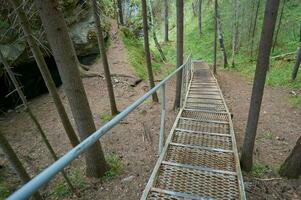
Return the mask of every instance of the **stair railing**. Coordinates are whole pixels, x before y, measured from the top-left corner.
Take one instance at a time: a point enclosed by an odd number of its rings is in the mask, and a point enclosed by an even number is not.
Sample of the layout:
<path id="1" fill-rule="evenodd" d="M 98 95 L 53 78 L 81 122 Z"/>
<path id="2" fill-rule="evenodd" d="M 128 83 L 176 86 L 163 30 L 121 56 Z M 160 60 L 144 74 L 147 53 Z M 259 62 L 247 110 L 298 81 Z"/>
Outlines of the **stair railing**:
<path id="1" fill-rule="evenodd" d="M 50 181 L 55 175 L 61 171 L 80 155 L 84 153 L 90 147 L 96 142 L 106 133 L 116 125 L 129 114 L 145 101 L 154 93 L 161 88 L 160 97 L 160 114 L 161 112 L 160 121 L 159 151 L 159 155 L 162 151 L 164 143 L 165 115 L 166 109 L 166 103 L 165 86 L 167 81 L 170 80 L 173 76 L 182 71 L 182 93 L 185 95 L 188 89 L 188 84 L 192 76 L 192 57 L 190 53 L 185 63 L 176 69 L 171 73 L 163 80 L 138 99 L 132 104 L 130 105 L 108 122 L 75 147 L 70 150 L 66 154 L 46 168 L 18 190 L 6 199 L 9 200 L 17 200 L 28 199 L 31 195 L 37 191 L 44 185 Z M 183 103 L 183 95 L 181 95 L 181 106 Z"/>

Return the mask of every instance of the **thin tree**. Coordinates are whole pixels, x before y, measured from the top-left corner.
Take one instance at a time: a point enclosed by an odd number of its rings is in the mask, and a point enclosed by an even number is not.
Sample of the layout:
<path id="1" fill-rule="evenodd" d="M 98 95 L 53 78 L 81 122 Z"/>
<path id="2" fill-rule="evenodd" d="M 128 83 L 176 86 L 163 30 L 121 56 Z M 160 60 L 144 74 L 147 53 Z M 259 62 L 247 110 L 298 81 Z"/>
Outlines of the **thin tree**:
<path id="1" fill-rule="evenodd" d="M 82 80 L 81 81 L 79 70 L 79 62 L 73 45 L 68 32 L 67 26 L 62 15 L 59 10 L 59 3 L 55 0 L 34 0 L 35 3 L 42 21 L 48 41 L 53 53 L 61 77 L 63 82 L 63 88 L 66 94 L 77 126 L 80 137 L 82 141 L 91 135 L 96 130 L 92 115 Z M 103 176 L 108 168 L 104 156 L 99 140 L 89 148 L 85 155 L 86 163 L 86 175 L 92 177 L 99 177 Z"/>
<path id="2" fill-rule="evenodd" d="M 297 141 L 295 146 L 288 157 L 287 157 L 285 161 L 281 166 L 279 172 L 280 175 L 289 178 L 299 178 L 299 177 L 301 173 L 301 137 L 299 137 L 298 141 Z"/>
<path id="3" fill-rule="evenodd" d="M 154 79 L 152 68 L 150 50 L 149 45 L 148 30 L 147 13 L 147 9 L 146 0 L 141 0 L 142 6 L 142 13 L 143 25 L 144 41 L 144 45 L 146 64 L 148 73 L 150 88 L 156 87 L 155 86 Z M 154 102 L 158 102 L 158 98 L 157 93 L 153 93 L 152 98 Z"/>
<path id="4" fill-rule="evenodd" d="M 238 26 L 239 28 L 238 16 L 239 4 L 238 0 L 234 0 L 234 15 L 232 31 L 232 57 L 231 66 L 234 67 L 235 67 L 235 57 L 238 44 L 238 39 L 239 33 Z"/>
<path id="5" fill-rule="evenodd" d="M 97 34 L 98 44 L 101 56 L 101 58 L 103 65 L 105 78 L 106 80 L 107 88 L 109 96 L 111 111 L 111 113 L 114 117 L 114 115 L 118 114 L 115 98 L 113 86 L 111 78 L 109 65 L 106 53 L 105 44 L 103 36 L 103 32 L 100 21 L 100 17 L 98 13 L 98 9 L 97 2 L 96 0 L 92 0 L 93 6 L 93 12 Z"/>
<path id="6" fill-rule="evenodd" d="M 0 146 L 3 151 L 7 157 L 9 161 L 20 178 L 22 180 L 23 184 L 27 183 L 31 178 L 30 177 L 26 171 L 24 167 L 16 154 L 6 138 L 5 137 L 1 131 L 0 132 Z M 33 194 L 34 199 L 39 200 L 43 199 L 39 192 L 37 192 Z"/>
<path id="7" fill-rule="evenodd" d="M 220 48 L 222 52 L 224 63 L 224 68 L 227 68 L 228 67 L 228 63 L 227 54 L 225 48 L 223 36 L 221 26 L 221 18 L 218 12 L 218 5 L 217 7 L 217 17 L 216 15 L 217 23 L 217 30 L 220 46 Z"/>
<path id="8" fill-rule="evenodd" d="M 291 79 L 292 77 L 292 80 L 295 80 L 297 76 L 298 71 L 300 66 L 301 60 L 301 43 L 300 41 L 299 46 L 297 53 L 296 60 L 293 70 L 292 75 Z"/>
<path id="9" fill-rule="evenodd" d="M 169 13 L 169 9 L 168 0 L 164 0 L 164 41 L 167 42 L 169 41 L 169 36 L 168 32 L 169 30 L 169 16 L 168 18 Z"/>
<path id="10" fill-rule="evenodd" d="M 49 70 L 42 53 L 33 35 L 30 24 L 25 13 L 20 5 L 20 4 L 19 0 L 10 0 L 11 4 L 12 4 L 19 19 L 26 38 L 32 53 L 36 61 L 42 76 L 55 105 L 57 111 L 59 115 L 67 135 L 71 143 L 74 147 L 79 144 L 79 141 L 77 136 L 72 126 L 65 109 L 57 91 L 55 84 L 52 78 Z"/>
<path id="11" fill-rule="evenodd" d="M 118 13 L 119 23 L 122 25 L 124 25 L 123 11 L 122 6 L 122 0 L 117 0 Z"/>
<path id="12" fill-rule="evenodd" d="M 253 47 L 255 38 L 256 30 L 257 21 L 259 10 L 261 0 L 257 0 L 257 5 L 255 14 L 253 26 L 252 31 L 251 46 L 251 59 L 253 55 Z"/>
<path id="13" fill-rule="evenodd" d="M 213 68 L 213 73 L 216 74 L 217 74 L 216 66 L 217 62 L 217 25 L 218 27 L 217 22 L 218 24 L 217 19 L 217 0 L 214 0 L 214 53 Z"/>
<path id="14" fill-rule="evenodd" d="M 166 58 L 159 42 L 158 41 L 158 40 L 155 28 L 156 26 L 154 15 L 154 12 L 152 6 L 152 2 L 153 1 L 149 0 L 149 6 L 150 20 L 150 24 L 152 32 L 153 39 L 156 47 L 159 53 L 162 60 L 162 61 L 166 61 Z"/>
<path id="15" fill-rule="evenodd" d="M 25 110 L 28 114 L 32 121 L 35 125 L 42 138 L 42 139 L 46 146 L 52 157 L 55 161 L 59 159 L 58 158 L 46 135 L 46 134 L 42 128 L 41 124 L 38 121 L 36 117 L 33 113 L 31 109 L 28 104 L 27 100 L 17 80 L 8 63 L 5 59 L 1 51 L 0 52 L 0 60 L 3 64 L 5 69 L 9 76 L 11 81 L 13 84 L 15 88 L 15 90 L 18 94 L 25 108 Z M 72 191 L 74 191 L 74 188 L 65 171 L 63 171 L 61 172 L 67 184 L 71 190 Z"/>
<path id="16" fill-rule="evenodd" d="M 198 0 L 198 22 L 199 34 L 203 33 L 202 32 L 202 0 Z"/>
<path id="17" fill-rule="evenodd" d="M 277 27 L 274 41 L 272 49 L 272 51 L 273 53 L 277 42 L 278 36 L 281 26 L 282 18 L 286 2 L 286 0 L 283 0 L 283 1 L 280 13 Z"/>
<path id="18" fill-rule="evenodd" d="M 176 67 L 179 68 L 183 63 L 183 54 L 184 48 L 183 44 L 184 34 L 183 35 L 184 29 L 184 4 L 183 0 L 176 0 L 176 23 L 177 21 L 176 30 L 176 35 L 177 39 L 176 44 L 176 57 L 177 55 Z M 181 96 L 182 76 L 182 70 L 181 70 L 177 73 L 176 84 L 176 92 L 175 96 L 174 109 L 176 109 L 180 107 L 181 100 Z"/>
<path id="19" fill-rule="evenodd" d="M 270 56 L 273 39 L 274 32 L 280 0 L 266 0 L 265 11 L 261 36 L 259 47 L 258 57 L 257 62 L 254 80 L 251 99 L 248 119 L 246 131 L 244 141 L 241 159 L 241 164 L 242 168 L 246 171 L 250 171 L 252 167 L 253 161 L 253 152 L 256 135 L 257 128 L 261 105 L 266 77 L 267 71 L 269 64 L 269 56 Z"/>
<path id="20" fill-rule="evenodd" d="M 252 4 L 250 15 L 250 19 L 248 21 L 250 22 L 248 32 L 248 42 L 251 38 L 251 34 L 253 25 L 253 21 L 255 9 L 256 0 L 252 0 L 250 1 Z M 246 6 L 248 6 L 247 4 Z"/>

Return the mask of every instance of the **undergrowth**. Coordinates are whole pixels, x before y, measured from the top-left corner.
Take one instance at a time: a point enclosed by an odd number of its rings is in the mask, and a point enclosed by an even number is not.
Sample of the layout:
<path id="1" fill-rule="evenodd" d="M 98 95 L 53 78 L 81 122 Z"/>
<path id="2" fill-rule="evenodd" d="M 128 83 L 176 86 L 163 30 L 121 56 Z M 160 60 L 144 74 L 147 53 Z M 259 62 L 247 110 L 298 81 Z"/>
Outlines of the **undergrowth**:
<path id="1" fill-rule="evenodd" d="M 106 159 L 107 164 L 108 164 L 110 169 L 106 172 L 105 173 L 105 177 L 104 175 L 103 180 L 107 181 L 112 179 L 121 174 L 123 170 L 123 166 L 121 161 L 117 154 L 111 154 L 109 155 L 107 155 L 105 159 Z"/>
<path id="2" fill-rule="evenodd" d="M 144 80 L 148 79 L 148 76 L 146 67 L 144 46 L 143 43 L 142 38 L 137 37 L 126 28 L 122 27 L 120 33 L 121 37 L 123 41 L 124 45 L 127 50 L 128 55 L 128 59 L 135 72 L 139 77 L 140 78 Z M 152 63 L 152 68 L 154 73 L 158 73 L 159 72 L 161 68 L 161 64 L 159 55 L 155 51 L 151 51 Z"/>

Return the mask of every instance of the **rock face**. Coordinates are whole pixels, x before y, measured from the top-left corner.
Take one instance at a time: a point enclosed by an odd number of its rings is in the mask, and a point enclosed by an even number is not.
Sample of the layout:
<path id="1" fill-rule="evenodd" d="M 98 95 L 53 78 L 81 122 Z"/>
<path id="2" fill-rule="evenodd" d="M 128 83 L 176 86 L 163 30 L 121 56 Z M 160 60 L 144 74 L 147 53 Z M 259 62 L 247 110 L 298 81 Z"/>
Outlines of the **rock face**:
<path id="1" fill-rule="evenodd" d="M 90 8 L 86 13 L 84 17 L 83 17 L 77 22 L 69 26 L 69 33 L 74 44 L 76 52 L 79 57 L 88 56 L 92 54 L 98 54 L 98 47 L 96 34 L 92 10 Z M 25 40 L 21 41 L 18 37 L 15 40 L 8 43 L 0 43 L 0 49 L 3 54 L 7 60 L 11 63 L 15 62 L 20 63 L 26 62 L 29 58 L 25 56 L 20 56 L 26 53 L 23 52 L 30 50 L 28 49 Z M 105 39 L 108 34 L 104 33 Z M 44 39 L 45 43 L 42 45 L 48 45 Z M 25 54 L 31 55 L 29 52 Z"/>
<path id="2" fill-rule="evenodd" d="M 94 20 L 92 12 L 90 10 L 85 18 L 73 25 L 69 28 L 71 39 L 73 40 L 76 51 L 79 56 L 84 56 L 92 54 L 98 53 L 98 49 L 97 38 L 96 36 Z"/>

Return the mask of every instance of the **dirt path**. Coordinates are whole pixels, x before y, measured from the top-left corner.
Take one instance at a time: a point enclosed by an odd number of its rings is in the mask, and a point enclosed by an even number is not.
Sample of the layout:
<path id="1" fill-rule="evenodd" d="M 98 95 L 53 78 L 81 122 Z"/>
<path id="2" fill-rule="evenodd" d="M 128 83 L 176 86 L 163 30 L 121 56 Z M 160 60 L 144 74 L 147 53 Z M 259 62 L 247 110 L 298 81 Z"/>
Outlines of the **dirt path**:
<path id="1" fill-rule="evenodd" d="M 45 188 L 42 191 L 47 199 L 109 199 L 107 200 L 126 199 L 131 200 L 139 198 L 150 175 L 156 160 L 160 119 L 159 104 L 155 104 L 148 100 L 140 106 L 121 123 L 108 132 L 101 140 L 102 146 L 106 155 L 116 154 L 120 159 L 123 166 L 123 172 L 111 181 L 103 181 L 99 179 L 89 179 L 84 177 L 84 160 L 82 156 L 73 162 L 66 170 L 72 174 L 78 174 L 75 181 L 77 183 L 83 182 L 86 184 L 80 186 L 80 197 L 68 196 L 64 198 L 53 194 L 55 186 L 62 181 L 60 174 Z M 36 174 L 52 162 L 52 160 L 35 128 L 26 113 L 12 112 L 0 120 L 0 129 L 4 132 L 28 171 L 32 176 Z M 71 148 L 59 119 L 52 100 L 47 93 L 31 101 L 30 104 L 58 155 L 62 155 Z M 99 127 L 104 123 L 101 118 L 109 115 L 110 109 L 105 80 L 96 77 L 83 80 L 96 126 Z M 134 87 L 130 85 L 130 81 L 127 77 L 113 77 L 113 83 L 118 109 L 122 111 L 126 107 L 132 103 L 148 90 L 147 82 L 143 82 Z M 108 55 L 110 66 L 112 73 L 116 73 L 135 77 L 135 74 L 127 61 L 127 55 L 123 45 L 117 33 L 117 28 L 114 24 L 111 31 L 112 43 L 108 51 Z M 10 166 L 3 153 L 0 151 L 0 175 L 3 180 L 7 180 L 4 184 L 12 190 L 20 184 L 18 178 Z M 172 109 L 175 87 L 175 79 L 168 82 L 166 91 L 167 99 L 166 135 L 170 129 L 175 115 L 175 113 Z M 60 87 L 59 92 L 65 106 L 74 126 L 75 127 L 67 99 Z M 92 67 L 92 71 L 102 71 L 101 61 L 99 60 Z"/>
<path id="2" fill-rule="evenodd" d="M 289 98 L 291 90 L 278 88 L 266 87 L 265 90 L 258 127 L 257 136 L 254 155 L 255 163 L 266 167 L 266 173 L 259 178 L 278 178 L 277 171 L 294 146 L 301 132 L 300 120 L 301 118 L 301 111 L 300 107 L 294 108 L 289 103 Z M 242 147 L 249 108 L 252 85 L 252 81 L 235 72 L 223 71 L 219 72 L 218 80 L 230 110 L 234 116 L 233 120 L 237 142 L 238 142 L 239 151 Z M 251 176 L 245 174 L 246 190 L 248 195 L 248 199 L 301 199 L 301 180 L 291 181 L 284 180 L 266 181 L 260 181 Z M 300 96 L 301 90 L 294 90 Z"/>

